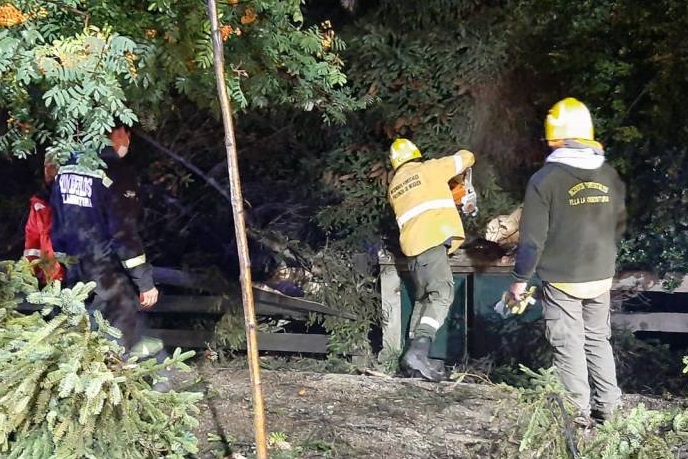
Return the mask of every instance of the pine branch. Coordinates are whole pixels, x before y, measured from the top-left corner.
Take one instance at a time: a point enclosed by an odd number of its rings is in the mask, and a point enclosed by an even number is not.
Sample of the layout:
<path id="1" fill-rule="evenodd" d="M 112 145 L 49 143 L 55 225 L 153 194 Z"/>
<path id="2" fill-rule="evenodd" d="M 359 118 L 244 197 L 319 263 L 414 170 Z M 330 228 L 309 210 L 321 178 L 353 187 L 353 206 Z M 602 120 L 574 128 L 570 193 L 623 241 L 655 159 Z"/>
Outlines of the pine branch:
<path id="1" fill-rule="evenodd" d="M 0 388 L 0 455 L 7 458 L 48 457 L 117 457 L 123 459 L 150 459 L 160 457 L 183 457 L 196 451 L 196 440 L 191 431 L 197 424 L 195 404 L 202 394 L 172 392 L 164 394 L 151 390 L 156 374 L 166 367 L 188 369 L 184 363 L 194 352 L 178 352 L 161 364 L 152 359 L 142 360 L 137 354 L 125 360 L 120 346 L 109 338 L 107 323 L 97 314 L 96 321 L 100 326 L 94 331 L 83 304 L 91 286 L 81 284 L 72 289 L 60 289 L 58 285 L 49 286 L 42 291 L 28 293 L 32 301 L 61 306 L 62 312 L 47 323 L 37 312 L 29 316 L 8 315 L 0 316 L 0 377 L 4 384 Z M 7 279 L 21 280 L 19 264 L 5 263 L 0 271 Z M 23 282 L 13 282 L 13 286 L 21 286 Z M 7 283 L 0 284 L 0 294 Z"/>

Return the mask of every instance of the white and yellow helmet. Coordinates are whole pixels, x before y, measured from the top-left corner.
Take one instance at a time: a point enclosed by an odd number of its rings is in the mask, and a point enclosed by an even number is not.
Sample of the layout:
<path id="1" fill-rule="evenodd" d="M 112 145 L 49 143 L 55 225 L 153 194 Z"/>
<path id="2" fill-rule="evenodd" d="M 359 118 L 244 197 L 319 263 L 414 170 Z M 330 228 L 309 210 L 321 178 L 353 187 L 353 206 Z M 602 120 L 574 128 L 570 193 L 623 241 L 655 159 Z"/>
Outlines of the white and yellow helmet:
<path id="1" fill-rule="evenodd" d="M 553 105 L 548 114 L 545 123 L 545 136 L 548 141 L 568 139 L 594 140 L 594 131 L 592 119 L 588 108 L 580 101 L 569 96 Z"/>
<path id="2" fill-rule="evenodd" d="M 416 159 L 420 159 L 422 156 L 420 151 L 416 145 L 408 139 L 401 138 L 395 140 L 392 144 L 389 151 L 389 158 L 392 168 L 395 170 L 406 162 Z"/>

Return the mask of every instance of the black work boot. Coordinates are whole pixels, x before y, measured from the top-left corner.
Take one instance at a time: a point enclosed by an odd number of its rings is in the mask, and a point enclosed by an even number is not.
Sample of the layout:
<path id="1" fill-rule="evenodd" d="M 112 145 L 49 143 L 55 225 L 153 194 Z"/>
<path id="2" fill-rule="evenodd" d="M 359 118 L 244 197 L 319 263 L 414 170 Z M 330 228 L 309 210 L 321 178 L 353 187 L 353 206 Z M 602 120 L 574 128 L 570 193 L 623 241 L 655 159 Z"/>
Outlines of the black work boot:
<path id="1" fill-rule="evenodd" d="M 403 356 L 400 363 L 402 369 L 411 374 L 418 372 L 426 380 L 437 382 L 445 380 L 445 375 L 444 371 L 438 371 L 435 364 L 431 363 L 428 358 L 432 341 L 427 337 L 420 337 L 412 340 L 407 350 Z"/>

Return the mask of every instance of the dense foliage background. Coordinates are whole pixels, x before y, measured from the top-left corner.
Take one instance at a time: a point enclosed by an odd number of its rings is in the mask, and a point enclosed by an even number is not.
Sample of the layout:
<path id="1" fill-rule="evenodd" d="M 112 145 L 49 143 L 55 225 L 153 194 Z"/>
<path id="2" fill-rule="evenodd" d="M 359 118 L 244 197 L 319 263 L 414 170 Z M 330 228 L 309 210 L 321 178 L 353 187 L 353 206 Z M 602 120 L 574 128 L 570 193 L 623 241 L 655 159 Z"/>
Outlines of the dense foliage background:
<path id="1" fill-rule="evenodd" d="M 303 268 L 323 282 L 323 267 L 338 263 L 335 295 L 350 291 L 348 304 L 367 309 L 365 330 L 380 318 L 373 310 L 374 279 L 355 269 L 354 255 L 370 260 L 382 245 L 395 249 L 397 233 L 384 195 L 390 172 L 386 157 L 389 144 L 397 135 L 412 138 L 429 158 L 468 148 L 477 153 L 476 176 L 481 212 L 465 222 L 470 236 L 481 235 L 489 218 L 511 211 L 521 199 L 525 183 L 547 153 L 541 140 L 544 115 L 553 102 L 569 94 L 583 100 L 594 114 L 597 135 L 628 185 L 630 224 L 619 258 L 620 268 L 685 272 L 688 246 L 683 208 L 688 200 L 684 186 L 687 135 L 685 94 L 686 46 L 682 38 L 687 6 L 679 0 L 571 2 L 560 0 L 429 0 L 424 2 L 308 0 L 230 0 L 219 4 L 230 91 L 233 98 L 254 278 L 268 280 L 279 266 Z M 73 150 L 87 151 L 85 166 L 96 166 L 95 152 L 104 141 L 104 131 L 118 118 L 136 124 L 131 160 L 138 168 L 144 191 L 144 238 L 155 265 L 203 269 L 214 267 L 231 278 L 237 267 L 222 128 L 217 116 L 208 23 L 203 3 L 189 0 L 107 1 L 18 1 L 0 5 L 0 125 L 0 214 L 0 235 L 2 258 L 17 258 L 21 251 L 28 196 L 40 187 L 40 166 L 45 155 L 64 160 Z"/>
<path id="2" fill-rule="evenodd" d="M 661 272 L 685 269 L 685 217 L 673 210 L 687 202 L 682 183 L 686 134 L 685 83 L 686 49 L 681 40 L 686 6 L 682 1 L 662 0 L 648 4 L 634 0 L 606 0 L 602 2 L 430 0 L 421 4 L 381 0 L 363 3 L 314 0 L 308 2 L 263 0 L 222 2 L 221 18 L 229 68 L 229 83 L 237 112 L 238 141 L 253 229 L 271 229 L 280 238 L 299 239 L 315 249 L 340 240 L 350 248 L 365 249 L 378 242 L 394 246 L 396 237 L 384 196 L 389 171 L 385 159 L 388 145 L 395 136 L 410 136 L 430 158 L 464 148 L 475 150 L 482 213 L 467 225 L 477 235 L 488 218 L 511 209 L 520 199 L 524 183 L 546 153 L 539 141 L 545 111 L 557 99 L 571 94 L 586 102 L 594 114 L 598 137 L 629 185 L 630 229 L 619 260 L 625 267 L 658 268 Z M 217 192 L 207 184 L 224 186 L 222 133 L 217 119 L 208 25 L 204 5 L 192 1 L 72 2 L 30 1 L 4 5 L 6 26 L 0 29 L 3 125 L 0 146 L 5 155 L 2 201 L 4 252 L 17 254 L 25 198 L 37 185 L 26 180 L 39 163 L 11 159 L 46 153 L 64 158 L 74 149 L 96 151 L 114 117 L 138 124 L 141 135 L 133 144 L 148 195 L 146 221 L 150 246 L 162 263 L 229 262 L 233 257 L 227 201 L 202 199 Z M 166 148 L 177 154 L 185 163 L 164 154 Z M 193 242 L 202 234 L 206 243 Z"/>

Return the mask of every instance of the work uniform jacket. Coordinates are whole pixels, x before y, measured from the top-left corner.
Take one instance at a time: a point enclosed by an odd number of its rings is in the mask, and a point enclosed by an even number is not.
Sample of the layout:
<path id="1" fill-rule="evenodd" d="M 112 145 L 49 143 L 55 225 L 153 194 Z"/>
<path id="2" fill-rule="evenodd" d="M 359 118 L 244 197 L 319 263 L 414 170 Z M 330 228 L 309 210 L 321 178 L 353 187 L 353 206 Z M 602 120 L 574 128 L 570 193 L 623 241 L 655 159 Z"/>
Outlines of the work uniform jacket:
<path id="1" fill-rule="evenodd" d="M 23 255 L 30 261 L 38 259 L 44 260 L 41 265 L 35 268 L 35 272 L 38 278 L 43 282 L 49 282 L 52 280 L 62 280 L 64 275 L 64 269 L 56 260 L 50 236 L 52 221 L 52 214 L 49 202 L 49 197 L 47 191 L 35 195 L 30 198 L 30 203 L 29 216 L 25 228 L 25 242 Z"/>
<path id="2" fill-rule="evenodd" d="M 152 267 L 147 263 L 143 244 L 139 234 L 138 223 L 140 212 L 136 175 L 115 152 L 110 146 L 100 154 L 107 166 L 106 170 L 89 171 L 76 165 L 75 161 L 61 167 L 55 180 L 51 196 L 51 203 L 54 214 L 52 232 L 52 240 L 55 251 L 90 262 L 89 267 L 102 265 L 105 269 L 114 263 L 120 264 L 141 292 L 145 292 L 153 288 Z M 97 280 L 100 272 L 87 272 L 82 275 L 92 278 L 79 280 Z M 90 268 L 86 271 L 92 271 L 97 268 Z"/>
<path id="3" fill-rule="evenodd" d="M 552 153 L 543 167 L 531 177 L 527 186 L 519 231 L 520 238 L 513 276 L 520 281 L 528 281 L 535 271 L 541 280 L 551 283 L 572 284 L 608 280 L 609 287 L 615 271 L 616 245 L 624 233 L 626 223 L 625 186 L 614 169 L 602 158 L 585 149 L 559 149 Z M 553 156 L 563 153 L 573 158 L 565 162 L 552 161 Z M 585 168 L 572 166 L 587 161 L 597 160 L 593 167 Z"/>
<path id="4" fill-rule="evenodd" d="M 461 219 L 448 182 L 473 164 L 473 155 L 467 151 L 463 156 L 470 159 L 470 164 L 464 164 L 461 153 L 437 159 L 432 159 L 421 162 L 407 162 L 398 168 L 388 188 L 388 199 L 394 211 L 399 229 L 401 250 L 407 256 L 415 256 L 433 247 L 446 244 L 448 248 L 448 253 L 452 253 L 459 248 L 465 237 Z"/>

